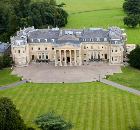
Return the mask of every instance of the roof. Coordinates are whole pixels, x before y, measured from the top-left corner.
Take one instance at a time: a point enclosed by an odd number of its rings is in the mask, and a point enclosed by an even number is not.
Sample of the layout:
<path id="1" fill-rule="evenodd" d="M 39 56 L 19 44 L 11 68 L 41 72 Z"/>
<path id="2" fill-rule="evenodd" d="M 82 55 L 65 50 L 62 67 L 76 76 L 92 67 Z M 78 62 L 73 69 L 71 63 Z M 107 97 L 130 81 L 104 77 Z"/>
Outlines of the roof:
<path id="1" fill-rule="evenodd" d="M 4 52 L 11 46 L 6 43 L 0 43 L 0 52 Z M 5 44 L 5 48 L 4 50 L 4 46 Z"/>

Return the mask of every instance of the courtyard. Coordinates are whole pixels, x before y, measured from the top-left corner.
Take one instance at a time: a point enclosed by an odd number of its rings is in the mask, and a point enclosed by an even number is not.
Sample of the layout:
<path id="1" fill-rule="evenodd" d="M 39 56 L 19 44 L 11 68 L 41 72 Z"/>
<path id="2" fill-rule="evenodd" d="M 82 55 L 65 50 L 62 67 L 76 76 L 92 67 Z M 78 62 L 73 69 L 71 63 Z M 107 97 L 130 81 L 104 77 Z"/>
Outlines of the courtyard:
<path id="1" fill-rule="evenodd" d="M 11 74 L 16 74 L 21 77 L 22 75 L 24 80 L 25 79 L 29 81 L 31 78 L 31 82 L 38 83 L 75 83 L 86 82 L 90 82 L 98 80 L 99 81 L 100 79 L 105 77 L 105 75 L 113 75 L 113 73 L 122 73 L 120 65 L 110 65 L 107 63 L 103 63 L 98 62 L 100 63 L 92 63 L 88 65 L 87 64 L 80 66 L 65 66 L 59 67 L 61 66 L 56 66 L 52 63 L 47 64 L 45 63 L 31 63 L 29 66 L 25 67 L 15 67 Z"/>

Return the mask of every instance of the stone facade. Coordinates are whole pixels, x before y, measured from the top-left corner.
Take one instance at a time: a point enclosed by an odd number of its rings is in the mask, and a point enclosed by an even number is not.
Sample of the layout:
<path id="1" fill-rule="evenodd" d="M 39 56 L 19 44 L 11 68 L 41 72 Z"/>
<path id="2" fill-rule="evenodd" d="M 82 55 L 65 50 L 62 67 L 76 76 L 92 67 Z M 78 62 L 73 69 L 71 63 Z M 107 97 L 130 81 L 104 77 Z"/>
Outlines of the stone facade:
<path id="1" fill-rule="evenodd" d="M 46 62 L 54 62 L 56 67 L 57 66 L 68 66 L 66 65 L 75 66 L 80 65 L 85 62 L 90 63 L 88 62 L 95 61 L 101 61 L 108 62 L 111 64 L 121 64 L 123 61 L 126 55 L 126 42 L 127 42 L 125 30 L 115 26 L 112 27 L 108 26 L 108 29 L 96 28 L 89 27 L 91 28 L 89 29 L 76 29 L 60 29 L 56 27 L 51 29 L 48 26 L 48 29 L 34 29 L 34 27 L 28 28 L 24 28 L 24 29 L 17 32 L 17 36 L 13 37 L 11 37 L 11 50 L 13 58 L 15 65 L 28 65 L 28 63 L 37 61 L 41 62 L 45 61 Z"/>

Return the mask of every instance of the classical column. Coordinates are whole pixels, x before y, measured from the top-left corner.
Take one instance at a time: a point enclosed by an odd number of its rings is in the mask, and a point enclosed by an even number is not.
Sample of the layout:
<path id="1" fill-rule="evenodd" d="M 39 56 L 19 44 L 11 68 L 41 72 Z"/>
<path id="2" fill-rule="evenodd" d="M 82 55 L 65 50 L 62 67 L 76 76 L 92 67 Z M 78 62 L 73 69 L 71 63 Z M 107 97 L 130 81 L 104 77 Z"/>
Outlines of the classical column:
<path id="1" fill-rule="evenodd" d="M 67 66 L 66 59 L 66 50 L 64 50 L 64 55 L 65 61 L 64 66 Z"/>
<path id="2" fill-rule="evenodd" d="M 74 60 L 75 64 L 74 62 L 75 66 L 77 66 L 76 59 L 76 50 L 74 50 Z"/>
<path id="3" fill-rule="evenodd" d="M 71 50 L 69 50 L 70 52 L 70 66 L 72 66 L 71 55 Z"/>
<path id="4" fill-rule="evenodd" d="M 55 50 L 55 66 L 57 66 L 57 54 L 56 51 L 58 50 Z"/>
<path id="5" fill-rule="evenodd" d="M 61 50 L 59 50 L 60 52 L 60 66 L 62 66 L 61 55 Z"/>

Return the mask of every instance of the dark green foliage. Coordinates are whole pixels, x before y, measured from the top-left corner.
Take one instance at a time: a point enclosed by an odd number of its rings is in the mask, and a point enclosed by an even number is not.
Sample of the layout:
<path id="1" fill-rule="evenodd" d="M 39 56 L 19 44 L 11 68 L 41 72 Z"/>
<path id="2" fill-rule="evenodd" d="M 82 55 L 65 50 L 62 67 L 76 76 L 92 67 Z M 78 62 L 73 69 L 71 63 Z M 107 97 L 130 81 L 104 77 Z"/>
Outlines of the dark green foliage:
<path id="1" fill-rule="evenodd" d="M 134 126 L 133 127 L 129 126 L 129 129 L 132 130 L 140 130 L 140 127 Z"/>
<path id="2" fill-rule="evenodd" d="M 124 5 L 123 3 L 123 8 L 124 12 L 127 14 L 127 17 L 124 17 L 124 25 L 131 26 L 134 28 L 135 27 L 139 24 L 140 24 L 140 0 L 125 0 Z"/>
<path id="3" fill-rule="evenodd" d="M 12 60 L 13 59 L 9 58 L 9 56 L 5 54 L 6 55 L 0 56 L 0 69 L 4 67 L 6 67 L 10 66 Z"/>
<path id="4" fill-rule="evenodd" d="M 35 120 L 34 119 L 35 124 L 39 126 L 38 128 L 42 129 L 43 130 L 68 130 L 73 128 L 73 124 L 70 122 L 67 123 L 63 117 L 59 115 L 55 115 L 55 113 L 53 109 L 52 112 L 45 113 L 39 116 L 37 116 Z"/>
<path id="5" fill-rule="evenodd" d="M 140 47 L 138 44 L 137 47 L 133 50 L 129 53 L 131 54 L 128 54 L 128 59 L 129 59 L 128 63 L 130 63 L 130 66 L 140 69 Z"/>
<path id="6" fill-rule="evenodd" d="M 0 130 L 24 130 L 26 129 L 26 125 L 25 125 L 23 120 L 19 114 L 19 112 L 20 111 L 16 110 L 16 106 L 13 103 L 10 98 L 5 97 L 1 97 L 0 100 Z"/>
<path id="7" fill-rule="evenodd" d="M 140 24 L 140 16 L 138 15 L 130 14 L 132 15 L 130 15 L 126 17 L 124 17 L 124 25 L 131 26 L 134 28 L 135 27 L 139 24 Z"/>
<path id="8" fill-rule="evenodd" d="M 67 21 L 68 13 L 59 7 L 64 7 L 62 6 L 66 4 L 65 3 L 61 3 L 61 6 L 57 5 L 55 0 L 46 0 L 40 1 L 22 0 L 0 0 L 0 41 L 5 42 L 9 41 L 10 36 L 13 36 L 16 31 L 20 29 L 19 28 L 34 26 L 36 28 L 41 28 L 45 25 L 50 25 L 55 27 L 57 25 L 60 27 L 65 26 L 66 23 L 67 25 Z"/>
<path id="9" fill-rule="evenodd" d="M 1 55 L 0 58 L 0 70 L 3 66 L 3 60 Z"/>

